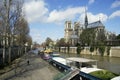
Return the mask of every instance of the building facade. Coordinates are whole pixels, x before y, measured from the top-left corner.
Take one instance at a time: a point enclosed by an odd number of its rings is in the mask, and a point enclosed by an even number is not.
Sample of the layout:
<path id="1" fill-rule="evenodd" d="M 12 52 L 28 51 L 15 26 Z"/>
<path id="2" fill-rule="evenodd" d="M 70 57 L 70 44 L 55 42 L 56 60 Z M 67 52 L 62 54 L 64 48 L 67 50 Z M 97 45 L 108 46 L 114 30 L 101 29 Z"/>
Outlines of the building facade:
<path id="1" fill-rule="evenodd" d="M 65 24 L 65 32 L 64 36 L 66 44 L 68 41 L 69 43 L 70 38 L 73 33 L 72 22 L 70 21 L 66 21 Z"/>

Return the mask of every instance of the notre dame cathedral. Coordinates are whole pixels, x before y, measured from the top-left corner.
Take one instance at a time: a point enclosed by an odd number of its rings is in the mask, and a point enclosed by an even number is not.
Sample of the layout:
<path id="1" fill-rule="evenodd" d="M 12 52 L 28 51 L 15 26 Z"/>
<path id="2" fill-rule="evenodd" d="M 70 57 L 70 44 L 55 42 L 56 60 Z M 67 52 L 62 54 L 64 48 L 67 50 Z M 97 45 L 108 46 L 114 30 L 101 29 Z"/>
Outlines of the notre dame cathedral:
<path id="1" fill-rule="evenodd" d="M 96 36 L 97 38 L 97 34 L 100 32 L 104 33 L 107 40 L 110 40 L 112 34 L 113 36 L 114 34 L 105 30 L 105 26 L 103 24 L 100 20 L 95 22 L 91 23 L 88 24 L 88 21 L 87 14 L 85 14 L 85 20 L 84 24 L 82 24 L 79 22 L 74 22 L 74 23 L 73 25 L 71 21 L 66 21 L 65 24 L 65 31 L 64 38 L 66 43 L 68 43 L 68 41 L 71 46 L 75 46 L 77 42 L 78 43 L 80 40 L 80 36 L 83 31 L 84 30 L 90 28 L 94 28 L 96 32 Z"/>

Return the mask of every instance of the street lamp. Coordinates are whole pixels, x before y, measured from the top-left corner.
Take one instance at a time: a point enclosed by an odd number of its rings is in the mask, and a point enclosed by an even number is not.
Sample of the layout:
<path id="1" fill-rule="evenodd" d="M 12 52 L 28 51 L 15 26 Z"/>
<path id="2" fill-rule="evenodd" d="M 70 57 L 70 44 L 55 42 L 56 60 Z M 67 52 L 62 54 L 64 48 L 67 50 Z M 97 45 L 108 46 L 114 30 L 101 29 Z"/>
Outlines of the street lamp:
<path id="1" fill-rule="evenodd" d="M 28 43 L 27 42 L 23 45 L 25 45 L 25 59 L 27 59 L 27 55 L 26 52 L 27 54 L 27 49 Z"/>
<path id="2" fill-rule="evenodd" d="M 27 43 L 26 41 L 25 46 L 25 54 L 27 51 L 28 41 Z"/>

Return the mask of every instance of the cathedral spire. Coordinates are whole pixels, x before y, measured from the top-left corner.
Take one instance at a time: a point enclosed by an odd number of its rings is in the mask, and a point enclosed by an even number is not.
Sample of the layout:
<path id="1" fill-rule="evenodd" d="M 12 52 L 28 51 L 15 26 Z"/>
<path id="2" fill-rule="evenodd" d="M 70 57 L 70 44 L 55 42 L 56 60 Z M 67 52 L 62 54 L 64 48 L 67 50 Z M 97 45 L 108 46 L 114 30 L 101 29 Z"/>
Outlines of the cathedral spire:
<path id="1" fill-rule="evenodd" d="M 84 21 L 85 29 L 86 29 L 88 25 L 88 20 L 86 8 L 85 6 L 85 23 Z"/>

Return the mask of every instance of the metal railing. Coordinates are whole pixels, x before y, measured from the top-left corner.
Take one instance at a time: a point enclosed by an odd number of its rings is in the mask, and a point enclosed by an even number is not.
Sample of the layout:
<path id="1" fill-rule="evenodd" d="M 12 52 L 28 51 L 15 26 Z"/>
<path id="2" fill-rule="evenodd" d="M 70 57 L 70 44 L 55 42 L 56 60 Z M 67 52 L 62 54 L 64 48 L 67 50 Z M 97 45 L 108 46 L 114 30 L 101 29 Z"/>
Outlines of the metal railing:
<path id="1" fill-rule="evenodd" d="M 23 47 L 11 47 L 11 61 L 12 61 L 18 58 L 24 54 L 25 52 L 25 48 Z M 4 63 L 3 62 L 3 48 L 0 48 L 0 66 L 7 65 L 9 62 L 9 58 L 8 60 L 9 56 L 9 49 L 7 48 L 5 48 L 5 52 Z"/>

